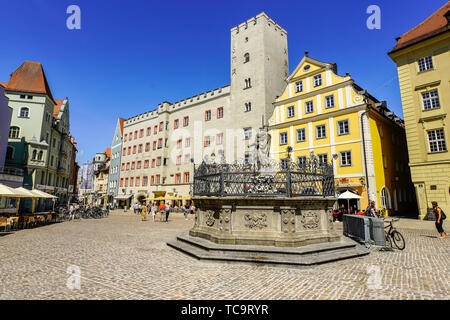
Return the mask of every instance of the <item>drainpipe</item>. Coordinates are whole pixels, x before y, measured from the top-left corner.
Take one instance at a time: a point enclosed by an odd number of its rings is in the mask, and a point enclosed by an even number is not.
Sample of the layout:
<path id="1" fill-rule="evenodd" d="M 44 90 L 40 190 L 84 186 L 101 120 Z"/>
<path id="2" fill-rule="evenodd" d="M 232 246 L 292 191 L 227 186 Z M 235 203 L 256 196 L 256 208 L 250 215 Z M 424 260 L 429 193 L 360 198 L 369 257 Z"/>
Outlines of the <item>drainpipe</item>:
<path id="1" fill-rule="evenodd" d="M 364 90 L 362 94 L 363 96 L 364 102 L 366 105 L 366 109 L 361 115 L 360 123 L 361 127 L 363 145 L 364 165 L 365 170 L 366 186 L 366 190 L 368 197 L 369 204 L 372 199 L 370 199 L 369 186 L 368 173 L 367 164 L 366 149 L 365 142 L 365 138 L 363 122 L 363 116 L 364 116 L 369 113 L 370 108 L 368 104 L 368 100 Z"/>

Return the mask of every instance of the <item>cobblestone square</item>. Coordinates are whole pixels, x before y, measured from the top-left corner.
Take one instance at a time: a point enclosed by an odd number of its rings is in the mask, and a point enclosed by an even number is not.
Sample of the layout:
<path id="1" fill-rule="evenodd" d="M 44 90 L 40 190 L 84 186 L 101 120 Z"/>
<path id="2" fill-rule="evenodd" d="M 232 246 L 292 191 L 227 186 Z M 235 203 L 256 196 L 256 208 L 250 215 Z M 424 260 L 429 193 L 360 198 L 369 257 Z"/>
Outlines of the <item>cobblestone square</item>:
<path id="1" fill-rule="evenodd" d="M 108 218 L 70 221 L 16 232 L 12 234 L 0 236 L 0 299 L 232 299 L 287 299 L 291 300 L 332 299 L 449 299 L 449 257 L 450 239 L 438 239 L 433 222 L 427 221 L 403 220 L 397 223 L 406 240 L 406 250 L 387 252 L 374 251 L 368 256 L 321 265 L 305 269 L 198 261 L 166 246 L 166 242 L 189 230 L 193 224 L 192 220 L 186 221 L 181 213 L 171 213 L 168 223 L 149 220 L 145 222 L 131 212 L 115 211 Z M 66 284 L 70 276 L 66 269 L 73 265 L 81 269 L 80 289 L 69 289 Z M 341 228 L 340 223 L 335 223 L 337 228 Z"/>

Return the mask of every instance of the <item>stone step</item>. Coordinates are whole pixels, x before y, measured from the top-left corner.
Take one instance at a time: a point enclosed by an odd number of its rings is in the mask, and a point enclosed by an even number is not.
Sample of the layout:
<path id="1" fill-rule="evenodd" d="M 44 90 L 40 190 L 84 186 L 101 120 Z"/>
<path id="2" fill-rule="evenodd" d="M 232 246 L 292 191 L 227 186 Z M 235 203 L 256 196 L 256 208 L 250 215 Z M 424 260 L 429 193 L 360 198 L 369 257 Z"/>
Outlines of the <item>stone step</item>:
<path id="1" fill-rule="evenodd" d="M 168 242 L 167 245 L 184 253 L 201 260 L 221 262 L 234 262 L 255 264 L 267 264 L 281 266 L 305 267 L 345 259 L 359 257 L 367 254 L 370 252 L 362 246 L 356 244 L 353 246 L 335 247 L 335 249 L 316 251 L 311 248 L 302 248 L 304 252 L 297 254 L 288 248 L 291 252 L 288 254 L 283 253 L 283 251 L 277 251 L 274 249 L 287 249 L 285 248 L 277 248 L 264 251 L 261 249 L 257 250 L 247 251 L 243 248 L 239 248 L 239 250 L 208 250 L 202 249 L 202 246 L 194 245 L 192 239 L 187 239 L 191 241 L 182 241 L 178 240 Z M 251 248 L 256 246 L 247 246 Z M 208 240 L 200 239 L 206 241 Z"/>
<path id="2" fill-rule="evenodd" d="M 225 252 L 229 251 L 236 252 L 251 252 L 256 254 L 261 253 L 270 253 L 288 255 L 292 254 L 295 255 L 302 255 L 320 252 L 330 251 L 338 249 L 354 248 L 358 244 L 351 240 L 344 238 L 338 242 L 332 242 L 313 244 L 301 247 L 279 247 L 269 246 L 247 245 L 236 245 L 218 244 L 199 237 L 193 237 L 189 235 L 182 235 L 177 237 L 177 241 L 181 241 L 208 251 L 215 251 Z"/>

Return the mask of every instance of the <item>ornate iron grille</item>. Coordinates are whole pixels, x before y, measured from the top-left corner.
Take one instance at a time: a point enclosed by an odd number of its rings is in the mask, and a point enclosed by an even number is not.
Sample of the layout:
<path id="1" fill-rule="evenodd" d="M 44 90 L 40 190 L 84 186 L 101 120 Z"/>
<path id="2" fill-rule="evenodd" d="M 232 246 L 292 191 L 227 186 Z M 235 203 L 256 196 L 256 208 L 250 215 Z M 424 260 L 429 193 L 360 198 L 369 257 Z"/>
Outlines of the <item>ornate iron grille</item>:
<path id="1" fill-rule="evenodd" d="M 284 197 L 319 196 L 326 197 L 335 196 L 333 167 L 332 163 L 322 163 L 318 161 L 316 157 L 312 156 L 310 158 L 299 164 L 292 162 L 279 162 L 272 161 L 265 163 L 258 162 L 253 164 L 247 163 L 236 163 L 232 164 L 220 163 L 208 163 L 204 161 L 196 168 L 194 168 L 194 177 L 192 194 L 195 196 L 277 196 Z"/>

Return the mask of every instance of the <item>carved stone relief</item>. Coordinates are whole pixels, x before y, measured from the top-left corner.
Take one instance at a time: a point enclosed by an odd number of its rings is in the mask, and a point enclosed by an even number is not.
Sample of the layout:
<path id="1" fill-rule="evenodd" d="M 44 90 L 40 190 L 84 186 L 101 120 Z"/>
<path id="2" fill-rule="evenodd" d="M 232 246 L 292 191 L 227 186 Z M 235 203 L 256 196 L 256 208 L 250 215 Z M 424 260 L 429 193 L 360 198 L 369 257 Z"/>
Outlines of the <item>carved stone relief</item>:
<path id="1" fill-rule="evenodd" d="M 302 224 L 305 229 L 315 229 L 319 228 L 320 220 L 319 214 L 317 212 L 311 211 L 305 210 L 307 211 L 302 211 L 300 220 Z"/>
<path id="2" fill-rule="evenodd" d="M 244 216 L 245 222 L 245 226 L 251 229 L 260 229 L 260 230 L 266 227 L 267 227 L 267 215 L 264 213 L 256 213 L 250 214 L 252 213 L 246 213 Z"/>
<path id="3" fill-rule="evenodd" d="M 215 222 L 214 215 L 214 211 L 212 210 L 206 210 L 205 217 L 205 224 L 210 227 L 212 227 L 213 226 Z"/>
<path id="4" fill-rule="evenodd" d="M 282 209 L 284 210 L 281 210 L 281 222 L 282 220 L 281 228 L 283 233 L 295 232 L 295 210 L 286 209 Z"/>
<path id="5" fill-rule="evenodd" d="M 231 217 L 231 209 L 222 209 L 220 213 L 219 220 L 219 230 L 228 232 L 230 231 Z"/>

